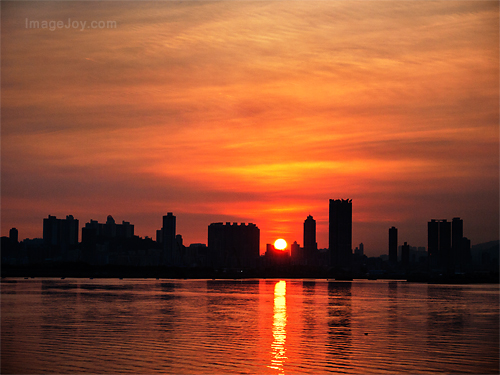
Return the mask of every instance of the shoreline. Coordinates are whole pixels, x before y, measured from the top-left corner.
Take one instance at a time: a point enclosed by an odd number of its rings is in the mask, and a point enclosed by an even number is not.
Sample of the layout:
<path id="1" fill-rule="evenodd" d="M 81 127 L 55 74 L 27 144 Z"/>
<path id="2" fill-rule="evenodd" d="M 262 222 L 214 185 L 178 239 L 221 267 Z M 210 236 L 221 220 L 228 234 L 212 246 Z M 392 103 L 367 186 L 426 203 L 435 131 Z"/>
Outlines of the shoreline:
<path id="1" fill-rule="evenodd" d="M 77 278 L 81 279 L 98 278 L 137 279 L 135 278 L 148 279 L 256 279 L 322 279 L 340 281 L 365 280 L 389 280 L 436 284 L 499 284 L 499 272 L 490 272 L 446 275 L 435 273 L 418 272 L 410 273 L 388 273 L 375 276 L 366 274 L 339 272 L 318 267 L 250 269 L 235 269 L 215 270 L 211 268 L 188 268 L 155 266 L 147 267 L 119 266 L 93 266 L 82 263 L 76 264 L 58 264 L 43 266 L 1 266 L 1 280 L 8 278 Z"/>

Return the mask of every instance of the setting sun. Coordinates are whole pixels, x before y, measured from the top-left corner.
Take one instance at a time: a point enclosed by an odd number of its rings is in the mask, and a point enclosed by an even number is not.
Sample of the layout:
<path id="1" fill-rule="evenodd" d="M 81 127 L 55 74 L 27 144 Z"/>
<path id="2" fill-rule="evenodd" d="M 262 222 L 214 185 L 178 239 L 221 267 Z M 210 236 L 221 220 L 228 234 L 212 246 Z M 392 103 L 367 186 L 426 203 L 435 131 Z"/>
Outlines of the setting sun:
<path id="1" fill-rule="evenodd" d="M 283 239 L 277 239 L 274 243 L 274 247 L 279 250 L 282 250 L 286 249 L 287 245 L 287 242 Z"/>

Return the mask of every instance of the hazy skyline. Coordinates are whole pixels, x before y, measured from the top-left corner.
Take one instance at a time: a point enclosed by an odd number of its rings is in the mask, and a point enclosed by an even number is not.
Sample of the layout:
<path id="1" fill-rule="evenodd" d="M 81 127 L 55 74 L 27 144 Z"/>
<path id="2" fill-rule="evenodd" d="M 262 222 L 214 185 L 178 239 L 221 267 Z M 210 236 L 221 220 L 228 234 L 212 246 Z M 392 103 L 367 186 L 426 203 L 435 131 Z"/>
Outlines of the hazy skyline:
<path id="1" fill-rule="evenodd" d="M 207 242 L 207 226 L 213 222 L 254 222 L 261 230 L 260 248 L 280 237 L 301 243 L 303 222 L 310 213 L 317 222 L 317 241 L 320 248 L 328 247 L 328 199 L 353 199 L 353 248 L 363 241 L 368 256 L 388 252 L 388 228 L 397 226 L 399 243 L 408 242 L 412 246 L 427 246 L 427 221 L 460 216 L 464 221 L 464 234 L 474 244 L 499 239 L 499 3 L 495 1 L 395 1 L 262 1 L 100 2 L 1 2 L 2 202 L 1 233 L 6 236 L 10 227 L 18 227 L 20 239 L 42 236 L 42 219 L 50 214 L 61 218 L 71 214 L 80 221 L 80 227 L 92 219 L 104 222 L 107 215 L 134 223 L 136 235 L 153 237 L 167 211 L 177 216 L 177 232 L 183 235 L 185 243 Z M 117 21 L 114 29 L 27 29 L 26 21 L 62 21 L 65 25 L 69 21 Z"/>

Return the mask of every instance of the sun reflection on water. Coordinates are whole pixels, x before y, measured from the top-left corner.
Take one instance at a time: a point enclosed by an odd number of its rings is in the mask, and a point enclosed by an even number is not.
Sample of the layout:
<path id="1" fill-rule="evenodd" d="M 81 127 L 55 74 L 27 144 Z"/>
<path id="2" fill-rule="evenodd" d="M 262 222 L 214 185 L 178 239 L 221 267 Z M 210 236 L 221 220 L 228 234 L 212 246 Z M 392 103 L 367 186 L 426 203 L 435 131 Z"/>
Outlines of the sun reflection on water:
<path id="1" fill-rule="evenodd" d="M 267 367 L 278 370 L 282 374 L 284 374 L 284 370 L 283 366 L 287 358 L 285 346 L 286 342 L 286 326 L 287 322 L 286 301 L 286 281 L 280 281 L 275 284 L 274 295 L 273 336 L 274 340 L 271 346 L 272 350 L 271 351 L 272 356 L 271 363 L 272 364 Z"/>

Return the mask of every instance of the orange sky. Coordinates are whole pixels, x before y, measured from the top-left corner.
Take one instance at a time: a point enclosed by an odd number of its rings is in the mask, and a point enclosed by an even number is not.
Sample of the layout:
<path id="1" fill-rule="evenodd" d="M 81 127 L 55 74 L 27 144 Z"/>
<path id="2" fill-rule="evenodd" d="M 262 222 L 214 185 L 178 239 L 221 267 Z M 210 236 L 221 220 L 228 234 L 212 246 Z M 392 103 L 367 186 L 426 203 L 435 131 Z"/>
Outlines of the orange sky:
<path id="1" fill-rule="evenodd" d="M 134 223 L 136 235 L 154 237 L 165 212 L 174 212 L 185 244 L 207 241 L 207 226 L 212 222 L 254 222 L 261 228 L 261 249 L 279 237 L 302 243 L 302 223 L 310 213 L 317 221 L 319 247 L 328 247 L 328 199 L 353 198 L 353 248 L 362 241 L 369 256 L 387 252 L 388 227 L 399 227 L 399 240 L 414 246 L 427 246 L 426 223 L 432 218 L 464 218 L 464 233 L 474 244 L 499 239 L 499 2 L 429 1 L 220 1 L 158 2 L 1 2 L 2 119 L 1 117 L 2 236 L 17 226 L 20 238 L 41 237 L 43 217 L 73 215 L 83 224 L 91 219 L 104 222 L 107 215 Z M 116 21 L 116 29 L 26 29 L 26 21 L 61 21 L 66 25 L 69 21 Z"/>

